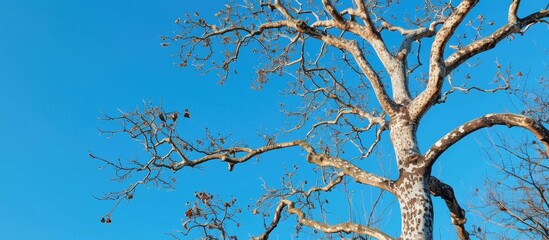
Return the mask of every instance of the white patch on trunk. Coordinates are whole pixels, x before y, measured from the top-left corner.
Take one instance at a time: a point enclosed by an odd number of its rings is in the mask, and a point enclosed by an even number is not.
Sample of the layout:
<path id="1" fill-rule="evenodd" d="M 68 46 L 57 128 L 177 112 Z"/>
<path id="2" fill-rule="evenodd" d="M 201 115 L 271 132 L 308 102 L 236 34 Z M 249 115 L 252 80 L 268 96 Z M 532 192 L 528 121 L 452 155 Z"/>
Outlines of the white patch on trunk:
<path id="1" fill-rule="evenodd" d="M 413 227 L 404 227 L 400 230 L 403 230 L 402 239 L 431 239 L 428 225 L 430 224 L 425 221 L 432 218 L 432 214 L 431 210 L 425 210 L 427 205 L 429 209 L 433 209 L 429 202 L 424 202 L 420 199 L 428 199 L 427 193 L 424 190 L 424 182 L 417 178 L 409 179 L 405 178 L 403 182 L 403 186 L 410 186 L 406 189 L 401 189 L 404 194 L 399 198 L 401 211 L 404 215 L 408 215 L 412 218 L 402 222 L 403 224 L 413 225 Z M 412 199 L 416 200 L 412 201 Z M 411 205 L 413 201 L 413 205 Z"/>

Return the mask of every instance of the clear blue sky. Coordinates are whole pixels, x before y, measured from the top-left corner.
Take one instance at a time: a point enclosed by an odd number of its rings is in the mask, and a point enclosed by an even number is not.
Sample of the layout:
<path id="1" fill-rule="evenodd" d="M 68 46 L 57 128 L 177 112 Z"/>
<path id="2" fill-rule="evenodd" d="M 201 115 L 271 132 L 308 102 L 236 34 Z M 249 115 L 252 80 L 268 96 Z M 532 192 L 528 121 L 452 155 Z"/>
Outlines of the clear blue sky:
<path id="1" fill-rule="evenodd" d="M 261 190 L 259 176 L 276 184 L 281 164 L 265 161 L 251 163 L 228 175 L 225 165 L 209 164 L 205 170 L 186 170 L 178 173 L 178 190 L 170 192 L 155 189 L 141 190 L 131 202 L 123 202 L 115 214 L 111 225 L 100 224 L 99 219 L 111 206 L 112 202 L 98 201 L 91 196 L 126 186 L 111 182 L 112 172 L 98 170 L 99 164 L 87 157 L 89 151 L 105 156 L 128 158 L 145 155 L 136 144 L 123 137 L 107 140 L 105 136 L 98 136 L 97 127 L 107 126 L 97 119 L 102 111 L 116 114 L 116 109 L 133 110 L 144 100 L 162 101 L 166 109 L 182 111 L 188 107 L 193 115 L 185 129 L 189 135 L 199 135 L 206 126 L 214 132 L 232 132 L 236 139 L 254 139 L 258 130 L 275 130 L 285 118 L 279 113 L 280 91 L 286 82 L 273 82 L 260 92 L 250 90 L 253 71 L 240 70 L 237 78 L 229 79 L 225 86 L 219 86 L 215 75 L 200 76 L 189 69 L 181 70 L 173 65 L 176 48 L 160 48 L 160 37 L 178 30 L 173 21 L 186 12 L 200 11 L 202 16 L 214 14 L 216 8 L 224 6 L 222 1 L 213 1 L 200 5 L 188 0 L 135 1 L 29 0 L 0 0 L 0 103 L 0 145 L 2 173 L 0 177 L 0 239 L 168 239 L 164 233 L 181 228 L 180 219 L 184 217 L 185 202 L 192 200 L 193 192 L 204 190 L 216 191 L 225 196 L 246 196 L 238 199 L 243 207 L 252 202 L 248 199 Z M 452 97 L 448 105 L 434 107 L 434 113 L 428 115 L 420 130 L 423 149 L 427 147 L 447 131 L 472 118 L 490 112 L 513 111 L 506 98 L 498 95 L 482 96 L 478 94 L 470 94 L 464 97 Z M 546 26 L 538 26 L 524 36 L 514 40 L 511 49 L 507 41 L 493 53 L 484 55 L 483 64 L 491 70 L 475 75 L 484 83 L 492 80 L 495 57 L 505 66 L 511 59 L 514 68 L 526 71 L 531 66 L 533 76 L 544 74 L 543 60 L 547 64 L 547 55 L 539 52 L 548 36 Z M 472 136 L 444 155 L 445 160 L 434 167 L 433 174 L 452 184 L 458 194 L 467 195 L 486 170 L 482 168 L 474 169 L 470 166 L 482 166 L 480 148 L 474 145 L 480 137 Z M 453 230 L 446 211 L 436 212 L 438 224 L 435 235 L 442 238 Z M 282 239 L 286 239 L 292 228 L 283 229 L 277 234 Z M 242 61 L 239 66 L 245 67 L 254 62 L 253 57 Z M 467 176 L 461 176 L 454 169 L 466 170 Z M 251 223 L 254 219 L 242 219 L 243 223 Z M 480 10 L 492 9 L 486 3 Z"/>

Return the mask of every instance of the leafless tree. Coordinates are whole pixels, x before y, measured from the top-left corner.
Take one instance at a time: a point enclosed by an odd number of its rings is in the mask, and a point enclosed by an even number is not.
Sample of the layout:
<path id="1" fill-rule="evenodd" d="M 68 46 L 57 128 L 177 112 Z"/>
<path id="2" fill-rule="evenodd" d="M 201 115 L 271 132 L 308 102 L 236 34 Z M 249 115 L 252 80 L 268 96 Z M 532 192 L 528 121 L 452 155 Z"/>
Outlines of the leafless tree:
<path id="1" fill-rule="evenodd" d="M 254 54 L 258 57 L 257 76 L 253 86 L 258 89 L 263 88 L 269 79 L 282 76 L 290 78 L 286 94 L 298 97 L 302 102 L 296 106 L 284 106 L 285 113 L 294 121 L 290 129 L 264 136 L 265 144 L 261 146 L 250 146 L 227 141 L 229 137 L 206 132 L 204 138 L 194 140 L 177 131 L 178 123 L 185 120 L 176 112 L 170 112 L 148 104 L 143 109 L 132 112 L 123 112 L 117 117 L 106 116 L 106 120 L 122 122 L 121 129 L 102 132 L 110 134 L 124 133 L 141 142 L 151 158 L 145 160 L 113 161 L 91 155 L 114 168 L 121 180 L 140 178 L 123 191 L 110 194 L 106 198 L 119 200 L 132 198 L 137 187 L 153 183 L 168 187 L 173 185 L 169 174 L 215 161 L 227 164 L 229 171 L 265 153 L 292 148 L 304 152 L 291 161 L 307 161 L 318 174 L 318 179 L 310 179 L 311 184 L 296 184 L 291 178 L 297 169 L 289 170 L 283 181 L 283 188 L 269 189 L 250 210 L 264 218 L 266 230 L 253 236 L 257 239 L 266 239 L 289 215 L 298 218 L 297 229 L 306 228 L 343 238 L 363 239 L 372 237 L 378 239 L 433 239 L 433 208 L 431 196 L 442 197 L 450 211 L 450 217 L 461 239 L 469 239 L 469 233 L 465 228 L 465 213 L 451 187 L 431 175 L 431 168 L 445 151 L 471 133 L 497 125 L 523 128 L 536 138 L 542 152 L 539 159 L 546 159 L 549 151 L 549 131 L 539 119 L 524 114 L 492 113 L 471 120 L 444 135 L 424 152 L 419 149 L 417 134 L 419 123 L 432 106 L 449 101 L 449 94 L 472 91 L 491 92 L 511 90 L 511 79 L 519 75 L 497 63 L 498 74 L 492 86 L 483 86 L 468 75 L 455 73 L 464 64 L 474 64 L 473 58 L 496 47 L 502 40 L 525 34 L 533 25 L 546 23 L 549 11 L 542 6 L 537 10 L 518 16 L 521 0 L 510 0 L 496 3 L 507 4 L 506 21 L 497 23 L 471 13 L 479 0 L 447 1 L 424 1 L 413 9 L 415 17 L 408 17 L 397 9 L 414 5 L 389 0 L 385 1 L 287 0 L 230 2 L 215 14 L 216 21 L 193 12 L 175 21 L 181 28 L 181 33 L 163 38 L 162 46 L 179 46 L 180 67 L 191 66 L 200 71 L 217 73 L 221 83 L 238 72 L 232 67 L 242 54 Z M 352 221 L 332 225 L 311 211 L 324 208 L 322 195 L 346 183 L 370 186 L 396 197 L 401 211 L 401 236 L 390 236 L 372 224 Z M 213 202 L 210 193 L 197 193 L 197 201 L 187 212 L 188 224 L 185 229 L 201 229 L 207 239 L 217 238 L 209 231 L 217 231 L 223 239 L 235 238 L 224 230 L 226 226 L 233 223 L 239 209 L 232 209 L 234 202 Z M 361 159 L 373 158 L 373 152 L 387 133 L 393 149 L 398 173 L 396 179 L 361 169 Z M 105 217 L 110 222 L 111 211 Z M 184 117 L 191 117 L 187 109 Z"/>

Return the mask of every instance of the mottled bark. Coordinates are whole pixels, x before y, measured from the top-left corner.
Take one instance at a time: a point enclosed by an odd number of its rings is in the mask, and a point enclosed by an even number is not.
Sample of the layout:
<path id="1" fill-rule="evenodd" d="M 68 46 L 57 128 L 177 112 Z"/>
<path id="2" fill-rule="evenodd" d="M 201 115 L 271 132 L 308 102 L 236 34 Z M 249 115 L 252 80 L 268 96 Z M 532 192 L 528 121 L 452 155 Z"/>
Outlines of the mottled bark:
<path id="1" fill-rule="evenodd" d="M 412 174 L 406 173 L 402 173 L 396 185 L 397 197 L 400 205 L 402 222 L 401 239 L 432 239 L 433 235 L 433 207 L 431 197 L 429 191 L 429 173 L 419 171 Z"/>
<path id="2" fill-rule="evenodd" d="M 445 20 L 440 29 L 436 34 L 430 51 L 428 83 L 424 91 L 419 94 L 412 102 L 409 110 L 411 119 L 418 120 L 435 104 L 440 92 L 446 76 L 450 73 L 446 68 L 444 64 L 444 54 L 447 43 L 462 21 L 478 2 L 478 0 L 463 0 L 457 7 L 449 17 Z"/>
<path id="3" fill-rule="evenodd" d="M 549 130 L 540 123 L 529 117 L 517 114 L 488 114 L 468 122 L 456 128 L 437 141 L 425 154 L 426 160 L 429 165 L 433 164 L 443 152 L 469 134 L 478 130 L 496 125 L 501 125 L 509 127 L 521 127 L 530 131 L 545 147 L 545 154 L 549 157 Z"/>
<path id="4" fill-rule="evenodd" d="M 541 10 L 521 18 L 517 16 L 520 0 L 509 1 L 508 22 L 488 35 L 448 54 L 447 44 L 475 6 L 479 0 L 461 0 L 456 7 L 450 1 L 441 7 L 431 5 L 435 12 L 427 14 L 422 28 L 410 29 L 391 23 L 376 14 L 377 1 L 370 2 L 355 0 L 345 9 L 337 9 L 340 5 L 332 0 L 322 0 L 321 11 L 299 1 L 270 0 L 248 5 L 229 5 L 217 14 L 220 26 L 206 23 L 203 18 L 193 19 L 190 15 L 183 25 L 188 31 L 169 39 L 165 46 L 178 42 L 181 46 L 182 68 L 191 62 L 200 69 L 219 69 L 222 80 L 228 76 L 231 64 L 238 59 L 242 48 L 252 45 L 252 41 L 258 42 L 256 51 L 266 57 L 265 67 L 258 70 L 258 81 L 263 84 L 267 74 L 278 73 L 283 74 L 288 66 L 297 76 L 298 90 L 291 93 L 305 100 L 305 107 L 293 114 L 301 117 L 293 130 L 301 129 L 306 121 L 329 116 L 310 124 L 311 128 L 302 139 L 284 142 L 269 141 L 266 145 L 257 147 L 226 146 L 225 139 L 219 140 L 208 135 L 209 146 L 184 139 L 177 134 L 177 113 L 167 114 L 157 107 L 136 113 L 124 113 L 119 117 L 107 117 L 107 120 L 123 120 L 124 129 L 107 133 L 125 132 L 135 139 L 139 139 L 151 157 L 143 162 L 133 161 L 128 168 L 121 163 L 91 156 L 107 163 L 121 173 L 122 179 L 137 172 L 144 174 L 142 179 L 120 193 L 112 195 L 114 199 L 130 199 L 138 186 L 155 181 L 163 185 L 170 182 L 160 178 L 162 170 L 169 169 L 175 172 L 213 161 L 228 163 L 229 170 L 267 152 L 300 147 L 306 155 L 305 160 L 315 167 L 328 167 L 337 171 L 338 180 L 323 187 L 315 187 L 310 191 L 328 191 L 346 177 L 353 179 L 357 183 L 381 189 L 395 195 L 400 205 L 402 226 L 400 240 L 433 239 L 433 209 L 431 195 L 440 196 L 446 203 L 451 213 L 451 218 L 461 239 L 468 239 L 468 233 L 464 228 L 465 216 L 454 195 L 452 188 L 431 176 L 431 167 L 444 151 L 474 131 L 496 125 L 517 126 L 529 130 L 544 146 L 549 156 L 549 131 L 540 123 L 526 116 L 514 114 L 490 114 L 471 121 L 455 129 L 439 140 L 423 155 L 418 147 L 417 130 L 422 118 L 437 101 L 445 81 L 449 74 L 467 60 L 495 47 L 502 40 L 514 33 L 523 33 L 530 25 L 545 21 L 549 14 L 548 10 Z M 384 131 L 388 130 L 398 169 L 398 180 L 388 179 L 366 171 L 353 162 L 327 150 L 321 153 L 309 139 L 324 126 L 336 127 L 346 125 L 354 135 L 348 142 L 362 141 L 359 135 L 377 125 L 376 139 L 365 153 L 357 147 L 366 158 L 379 141 Z M 279 197 L 273 220 L 259 239 L 267 239 L 285 213 L 297 216 L 299 223 L 326 233 L 352 233 L 384 239 L 392 239 L 380 230 L 350 222 L 331 225 L 314 220 L 284 196 Z M 427 60 L 428 77 L 426 86 L 415 96 L 410 95 L 409 76 L 414 70 L 408 63 L 413 43 L 434 36 Z M 345 56 L 341 59 L 354 72 L 362 84 L 347 86 L 353 79 L 338 79 L 335 65 L 319 66 L 332 60 L 325 59 L 326 47 L 334 48 Z M 400 33 L 403 40 L 395 51 L 390 51 L 381 32 L 385 30 Z M 234 44 L 234 49 L 229 50 L 220 61 L 216 61 L 212 43 L 220 39 L 226 44 Z M 368 88 L 374 94 L 378 111 L 369 111 L 368 96 L 350 94 L 359 88 Z M 316 102 L 330 102 L 328 114 L 314 112 L 322 107 Z M 309 52 L 309 45 L 312 41 L 321 46 L 318 53 Z M 251 16 L 243 16 L 234 12 L 233 7 L 247 10 Z M 202 46 L 210 53 L 203 56 L 196 51 Z M 317 53 L 316 59 L 306 58 Z M 356 128 L 355 121 L 363 125 Z M 354 117 L 353 121 L 348 121 L 347 117 Z M 418 63 L 421 54 L 417 53 Z M 383 69 L 376 69 L 379 64 Z"/>
<path id="5" fill-rule="evenodd" d="M 450 212 L 452 224 L 454 224 L 456 228 L 457 236 L 462 240 L 469 240 L 469 234 L 465 227 L 467 220 L 465 216 L 465 210 L 461 208 L 454 194 L 453 188 L 432 176 L 430 178 L 430 186 L 429 188 L 432 195 L 438 197 L 442 198 L 445 202 Z"/>
<path id="6" fill-rule="evenodd" d="M 395 194 L 400 205 L 402 229 L 400 239 L 432 239 L 433 215 L 433 209 L 429 189 L 430 168 L 424 164 L 423 158 L 420 154 L 416 137 L 417 128 L 417 124 L 410 120 L 407 110 L 403 109 L 398 114 L 394 116 L 390 124 L 390 135 L 397 159 L 399 174 L 399 178 L 395 184 Z"/>

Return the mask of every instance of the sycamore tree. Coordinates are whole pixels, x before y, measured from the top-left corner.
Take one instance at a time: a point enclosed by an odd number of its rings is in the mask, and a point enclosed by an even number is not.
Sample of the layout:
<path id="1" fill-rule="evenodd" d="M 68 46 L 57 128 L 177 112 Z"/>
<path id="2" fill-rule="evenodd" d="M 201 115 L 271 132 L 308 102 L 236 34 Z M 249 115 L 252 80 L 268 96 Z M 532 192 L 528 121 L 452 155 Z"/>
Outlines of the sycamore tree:
<path id="1" fill-rule="evenodd" d="M 253 69 L 256 75 L 252 87 L 256 89 L 268 88 L 268 80 L 287 81 L 286 97 L 300 100 L 281 103 L 282 112 L 289 117 L 282 131 L 261 135 L 265 143 L 233 141 L 229 133 L 215 134 L 207 130 L 203 137 L 188 136 L 178 129 L 193 111 L 171 110 L 147 102 L 143 108 L 115 116 L 107 114 L 104 119 L 121 123 L 121 129 L 101 131 L 110 134 L 126 134 L 140 143 L 150 158 L 114 161 L 91 155 L 114 169 L 119 180 L 131 182 L 128 188 L 107 194 L 104 198 L 116 200 L 115 207 L 124 199 L 133 199 L 136 189 L 151 184 L 172 187 L 175 183 L 171 175 L 212 162 L 227 165 L 229 172 L 266 153 L 282 151 L 298 153 L 286 160 L 288 164 L 304 160 L 314 172 L 309 178 L 296 182 L 292 177 L 303 169 L 287 169 L 280 188 L 269 189 L 247 210 L 263 222 L 264 228 L 250 233 L 240 233 L 244 238 L 266 239 L 289 217 L 297 218 L 296 231 L 308 228 L 326 238 L 377 239 L 433 239 L 433 196 L 443 199 L 450 212 L 450 219 L 460 239 L 469 239 L 472 231 L 466 229 L 466 213 L 451 187 L 432 175 L 432 167 L 447 150 L 473 132 L 498 125 L 525 129 L 534 138 L 528 146 L 539 151 L 529 152 L 529 158 L 515 154 L 530 169 L 546 165 L 549 148 L 549 132 L 546 119 L 540 118 L 539 111 L 497 112 L 471 119 L 442 136 L 427 149 L 419 149 L 418 125 L 433 106 L 452 101 L 452 95 L 474 91 L 482 93 L 503 92 L 511 95 L 518 93 L 525 102 L 532 102 L 522 95 L 525 85 L 513 84 L 527 72 L 517 72 L 499 63 L 495 66 L 496 77 L 489 85 L 473 76 L 474 71 L 484 71 L 485 65 L 478 64 L 477 57 L 499 45 L 504 40 L 520 37 L 538 25 L 546 28 L 549 12 L 543 2 L 525 12 L 520 0 L 495 1 L 491 4 L 506 5 L 506 11 L 498 14 L 503 18 L 490 19 L 475 10 L 478 0 L 447 1 L 439 0 L 404 3 L 399 1 L 355 0 L 282 0 L 254 1 L 242 0 L 228 3 L 213 16 L 204 17 L 202 13 L 189 13 L 176 20 L 180 32 L 162 38 L 162 46 L 178 49 L 179 65 L 218 76 L 220 84 L 241 72 Z M 376 225 L 374 220 L 333 223 L 324 206 L 329 202 L 322 196 L 333 190 L 350 184 L 371 187 L 395 197 L 400 210 L 401 227 L 400 236 L 391 236 Z M 230 226 L 238 224 L 238 215 L 248 211 L 236 206 L 236 199 L 222 201 L 212 193 L 196 191 L 196 201 L 185 213 L 182 235 L 195 231 L 202 233 L 205 239 L 238 239 Z M 519 179 L 537 189 L 530 194 L 545 222 L 549 208 L 543 187 L 548 185 L 544 169 L 542 178 L 532 182 L 529 177 Z M 395 163 L 397 170 L 387 175 L 361 167 L 363 162 L 381 156 L 374 154 L 385 139 L 392 150 L 384 147 L 383 161 Z M 236 68 L 236 63 L 245 55 L 258 59 L 253 68 Z M 489 205 L 511 210 L 522 209 L 515 205 L 506 207 L 495 190 Z M 101 221 L 111 222 L 111 210 Z M 534 102 L 547 106 L 545 100 L 537 98 Z M 512 171 L 506 171 L 515 178 L 523 176 Z M 379 206 L 378 200 L 372 202 L 371 210 Z M 491 93 L 484 96 L 490 102 Z"/>

